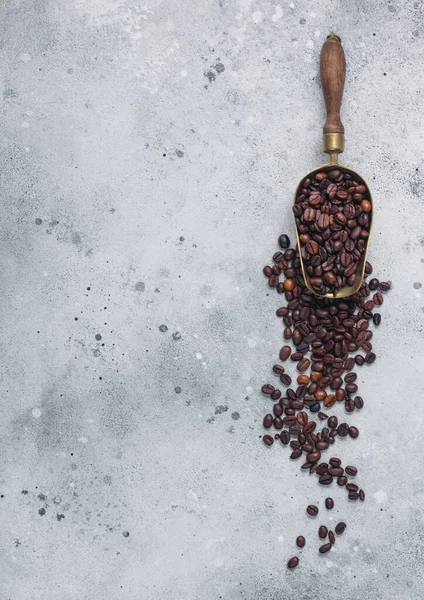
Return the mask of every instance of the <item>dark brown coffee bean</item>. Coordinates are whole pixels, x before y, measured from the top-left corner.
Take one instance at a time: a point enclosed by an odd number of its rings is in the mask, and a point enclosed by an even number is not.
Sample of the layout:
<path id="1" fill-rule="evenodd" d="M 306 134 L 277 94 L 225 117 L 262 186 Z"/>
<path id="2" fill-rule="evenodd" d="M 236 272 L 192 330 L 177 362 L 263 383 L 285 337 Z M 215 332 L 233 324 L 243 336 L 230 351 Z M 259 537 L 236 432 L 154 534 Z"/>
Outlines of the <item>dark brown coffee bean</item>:
<path id="1" fill-rule="evenodd" d="M 354 400 L 356 408 L 360 409 L 361 408 L 364 406 L 364 402 L 361 397 L 362 396 L 355 396 L 355 398 Z"/>
<path id="2" fill-rule="evenodd" d="M 328 473 L 332 476 L 335 477 L 339 477 L 343 475 L 344 469 L 341 467 L 331 467 L 328 469 Z"/>
<path id="3" fill-rule="evenodd" d="M 283 366 L 278 364 L 275 364 L 273 367 L 273 372 L 278 375 L 282 375 L 283 374 L 285 370 Z"/>
<path id="4" fill-rule="evenodd" d="M 300 361 L 303 357 L 303 353 L 299 352 L 294 352 L 296 353 L 292 353 L 291 357 L 290 357 L 292 361 Z"/>
<path id="5" fill-rule="evenodd" d="M 327 537 L 328 530 L 326 526 L 322 525 L 319 528 L 318 533 L 319 537 L 323 539 L 326 537 Z"/>
<path id="6" fill-rule="evenodd" d="M 328 419 L 328 415 L 324 414 L 326 413 L 320 412 L 319 411 L 318 416 L 320 420 L 324 420 Z"/>
<path id="7" fill-rule="evenodd" d="M 349 476 L 353 477 L 356 476 L 357 472 L 357 471 L 356 467 L 352 466 L 347 466 L 345 467 L 345 471 Z"/>
<path id="8" fill-rule="evenodd" d="M 365 499 L 365 493 L 362 489 L 360 490 L 359 491 L 359 499 L 362 501 L 366 500 Z"/>
<path id="9" fill-rule="evenodd" d="M 289 237 L 285 234 L 283 234 L 279 236 L 278 241 L 280 248 L 285 249 L 289 248 L 290 246 L 290 241 Z"/>
<path id="10" fill-rule="evenodd" d="M 273 419 L 273 415 L 269 414 L 266 414 L 263 420 L 263 425 L 265 428 L 269 428 L 272 426 L 274 418 Z"/>
<path id="11" fill-rule="evenodd" d="M 344 378 L 345 383 L 353 383 L 357 378 L 357 374 L 354 372 L 350 372 L 352 373 L 347 374 Z"/>
<path id="12" fill-rule="evenodd" d="M 329 464 L 333 467 L 340 467 L 341 463 L 341 461 L 339 458 L 333 457 L 329 459 Z"/>
<path id="13" fill-rule="evenodd" d="M 331 429 L 336 429 L 338 424 L 338 420 L 336 416 L 331 416 L 328 420 L 328 425 L 330 428 Z"/>
<path id="14" fill-rule="evenodd" d="M 376 357 L 375 353 L 371 352 L 368 352 L 365 357 L 365 361 L 367 364 L 371 364 L 375 361 Z"/>
<path id="15" fill-rule="evenodd" d="M 303 426 L 307 424 L 308 420 L 308 414 L 305 412 L 303 411 L 298 413 L 297 418 L 298 423 Z"/>
<path id="16" fill-rule="evenodd" d="M 350 426 L 348 432 L 350 437 L 353 438 L 357 438 L 359 434 L 359 430 L 356 427 L 352 426 Z"/>
<path id="17" fill-rule="evenodd" d="M 336 525 L 335 529 L 335 533 L 339 535 L 340 535 L 344 532 L 346 528 L 346 524 L 344 522 L 340 522 Z"/>
<path id="18" fill-rule="evenodd" d="M 353 491 L 357 492 L 359 488 L 356 484 L 350 483 L 349 482 L 346 486 L 346 489 L 349 491 Z"/>
<path id="19" fill-rule="evenodd" d="M 313 463 L 315 463 L 319 461 L 321 457 L 321 453 L 318 451 L 314 451 L 316 452 L 312 452 L 307 455 L 307 461 Z"/>
<path id="20" fill-rule="evenodd" d="M 335 541 L 335 536 L 333 531 L 331 529 L 328 533 L 329 541 L 332 544 L 330 545 L 334 545 Z"/>
<path id="21" fill-rule="evenodd" d="M 273 421 L 273 423 L 274 427 L 278 430 L 282 429 L 284 424 L 283 425 L 283 421 L 278 417 L 275 417 Z"/>
<path id="22" fill-rule="evenodd" d="M 310 365 L 310 363 L 309 359 L 305 358 L 302 358 L 299 362 L 297 366 L 297 370 L 300 372 L 303 372 L 307 370 Z"/>
<path id="23" fill-rule="evenodd" d="M 275 391 L 275 387 L 270 384 L 264 384 L 261 389 L 262 393 L 269 395 L 273 393 Z"/>
<path id="24" fill-rule="evenodd" d="M 273 272 L 271 267 L 269 266 L 265 266 L 263 270 L 264 275 L 269 278 L 270 277 L 273 275 Z"/>
<path id="25" fill-rule="evenodd" d="M 276 403 L 273 407 L 273 412 L 275 416 L 279 417 L 283 414 L 284 410 L 282 406 L 283 405 L 277 404 Z"/>
<path id="26" fill-rule="evenodd" d="M 374 278 L 370 280 L 369 285 L 369 289 L 373 291 L 378 289 L 380 283 L 378 279 Z"/>
<path id="27" fill-rule="evenodd" d="M 348 383 L 345 388 L 345 391 L 349 393 L 349 394 L 353 394 L 354 393 L 358 390 L 358 386 L 354 383 Z"/>
<path id="28" fill-rule="evenodd" d="M 348 498 L 351 500 L 355 500 L 359 499 L 359 495 L 358 493 L 354 491 L 350 491 L 348 495 Z"/>
<path id="29" fill-rule="evenodd" d="M 344 437 L 348 435 L 349 431 L 349 425 L 346 423 L 342 423 L 338 426 L 337 431 L 338 435 L 342 437 Z"/>
<path id="30" fill-rule="evenodd" d="M 365 360 L 363 356 L 361 355 L 356 355 L 355 358 L 355 363 L 360 366 L 364 364 Z"/>
<path id="31" fill-rule="evenodd" d="M 283 445 L 288 445 L 290 441 L 290 433 L 286 430 L 280 434 L 280 440 Z"/>
<path id="32" fill-rule="evenodd" d="M 381 282 L 379 288 L 382 292 L 386 292 L 390 290 L 391 286 L 390 287 L 390 283 L 386 282 Z"/>
<path id="33" fill-rule="evenodd" d="M 373 301 L 377 307 L 377 305 L 382 305 L 384 300 L 382 294 L 379 292 L 377 292 L 373 297 Z"/>
<path id="34" fill-rule="evenodd" d="M 320 476 L 327 472 L 328 466 L 328 464 L 326 463 L 320 463 L 317 468 L 317 474 Z"/>
<path id="35" fill-rule="evenodd" d="M 346 412 L 351 413 L 354 411 L 355 407 L 354 401 L 350 399 L 345 401 L 345 408 Z"/>
<path id="36" fill-rule="evenodd" d="M 331 510 L 334 506 L 334 502 L 332 498 L 330 497 L 329 497 L 325 499 L 325 505 L 328 510 Z"/>
<path id="37" fill-rule="evenodd" d="M 280 360 L 284 361 L 288 359 L 291 353 L 291 349 L 290 346 L 286 345 L 281 348 L 279 355 Z"/>
<path id="38" fill-rule="evenodd" d="M 274 441 L 273 437 L 269 435 L 265 435 L 264 437 L 263 435 L 263 441 L 267 446 L 271 446 L 274 442 Z"/>
<path id="39" fill-rule="evenodd" d="M 284 374 L 280 376 L 280 380 L 283 384 L 287 386 L 291 384 L 292 383 L 292 379 L 291 378 L 288 374 L 284 373 Z"/>
<path id="40" fill-rule="evenodd" d="M 292 452 L 290 456 L 290 459 L 294 459 L 292 460 L 299 458 L 301 455 L 302 457 L 302 451 L 301 449 L 297 449 Z"/>
<path id="41" fill-rule="evenodd" d="M 304 430 L 304 434 L 307 435 L 311 434 L 315 429 L 316 428 L 316 424 L 314 421 L 310 421 L 305 425 Z"/>
<path id="42" fill-rule="evenodd" d="M 297 567 L 299 563 L 299 558 L 297 557 L 294 557 L 290 558 L 287 564 L 287 565 L 289 569 L 293 569 Z"/>
<path id="43" fill-rule="evenodd" d="M 317 515 L 319 511 L 318 507 L 314 505 L 308 505 L 307 509 L 306 507 L 306 512 L 311 516 L 317 516 Z"/>
<path id="44" fill-rule="evenodd" d="M 304 536 L 298 536 L 296 539 L 296 545 L 301 548 L 303 548 L 305 545 L 306 541 Z"/>
<path id="45" fill-rule="evenodd" d="M 327 553 L 330 549 L 331 551 L 332 544 L 330 543 L 326 543 L 319 548 L 319 552 L 322 554 Z"/>
<path id="46" fill-rule="evenodd" d="M 271 395 L 271 399 L 274 400 L 278 400 L 281 396 L 281 391 L 279 389 L 275 389 L 272 393 Z"/>
<path id="47" fill-rule="evenodd" d="M 346 476 L 342 475 L 343 476 L 339 476 L 337 480 L 337 484 L 342 487 L 345 486 L 348 480 Z"/>
<path id="48" fill-rule="evenodd" d="M 375 313 L 373 316 L 373 322 L 375 326 L 379 326 L 381 322 L 381 315 L 379 313 Z"/>
<path id="49" fill-rule="evenodd" d="M 319 478 L 319 483 L 322 485 L 330 485 L 333 481 L 333 477 L 330 475 L 326 473 Z"/>

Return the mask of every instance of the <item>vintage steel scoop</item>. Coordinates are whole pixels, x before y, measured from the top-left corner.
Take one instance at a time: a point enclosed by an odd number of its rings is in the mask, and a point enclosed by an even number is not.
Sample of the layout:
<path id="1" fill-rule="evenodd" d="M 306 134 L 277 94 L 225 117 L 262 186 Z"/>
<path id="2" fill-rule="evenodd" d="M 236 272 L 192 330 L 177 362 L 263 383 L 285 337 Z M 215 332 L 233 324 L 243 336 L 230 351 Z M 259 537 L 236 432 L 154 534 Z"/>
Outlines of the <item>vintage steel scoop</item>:
<path id="1" fill-rule="evenodd" d="M 295 203 L 299 188 L 306 177 L 313 178 L 317 172 L 328 170 L 336 165 L 353 174 L 367 189 L 369 200 L 372 205 L 372 198 L 368 185 L 361 176 L 354 171 L 340 164 L 338 160 L 338 154 L 344 151 L 344 127 L 340 118 L 340 111 L 345 79 L 346 64 L 345 57 L 340 38 L 332 32 L 323 45 L 320 58 L 320 72 L 327 117 L 323 130 L 323 151 L 329 154 L 329 162 L 312 171 L 303 177 L 296 190 L 294 201 Z M 299 253 L 302 271 L 306 286 L 315 296 L 331 298 L 345 298 L 357 292 L 361 286 L 363 280 L 369 244 L 370 234 L 366 241 L 366 246 L 361 258 L 358 263 L 357 276 L 353 285 L 340 288 L 335 295 L 331 292 L 321 296 L 312 286 L 300 252 Z M 302 246 L 295 220 L 297 242 L 299 250 Z M 369 214 L 370 220 L 369 235 L 371 231 L 373 212 L 373 207 Z"/>

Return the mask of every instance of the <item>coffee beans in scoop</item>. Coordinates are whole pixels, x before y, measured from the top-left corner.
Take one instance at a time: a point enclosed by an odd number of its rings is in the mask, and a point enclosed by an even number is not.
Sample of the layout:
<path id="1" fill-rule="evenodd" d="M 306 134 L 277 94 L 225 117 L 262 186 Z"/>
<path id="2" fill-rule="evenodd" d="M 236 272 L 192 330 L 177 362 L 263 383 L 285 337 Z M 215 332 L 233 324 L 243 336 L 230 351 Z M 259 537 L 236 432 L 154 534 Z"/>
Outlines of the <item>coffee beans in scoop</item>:
<path id="1" fill-rule="evenodd" d="M 298 249 L 291 248 L 288 236 L 284 235 L 279 238 L 280 251 L 273 255 L 273 265 L 267 265 L 263 270 L 269 284 L 286 302 L 276 310 L 277 317 L 282 320 L 282 345 L 276 352 L 276 363 L 272 366 L 271 373 L 283 387 L 279 388 L 269 381 L 263 385 L 262 392 L 273 405 L 267 409 L 263 424 L 267 432 L 262 439 L 266 446 L 276 446 L 280 452 L 289 447 L 287 456 L 293 460 L 298 460 L 301 471 L 316 475 L 319 484 L 326 487 L 334 485 L 345 492 L 347 501 L 365 501 L 365 492 L 353 479 L 357 474 L 357 467 L 344 464 L 334 453 L 333 446 L 338 443 L 351 444 L 360 434 L 360 430 L 352 420 L 355 411 L 363 408 L 365 400 L 359 395 L 358 374 L 360 369 L 369 369 L 376 359 L 376 354 L 373 350 L 374 332 L 381 322 L 381 310 L 385 293 L 390 290 L 390 284 L 374 277 L 366 283 L 373 270 L 369 262 L 365 262 L 365 276 L 360 288 L 354 295 L 343 299 L 318 297 L 306 288 L 302 273 Z M 365 186 L 342 169 L 322 173 L 301 186 L 296 205 L 301 211 L 297 216 L 307 238 L 301 238 L 302 250 L 311 240 L 319 245 L 318 252 L 314 255 L 315 245 L 310 243 L 308 252 L 312 258 L 307 266 L 314 269 L 313 276 L 323 279 L 316 292 L 334 291 L 346 283 L 352 285 L 354 271 L 350 272 L 346 267 L 359 262 L 369 224 L 369 209 Z M 320 553 L 326 553 L 334 543 L 335 534 L 331 531 L 330 542 L 320 547 Z M 318 515 L 318 507 L 312 503 L 306 510 L 310 516 Z M 334 415 L 334 411 L 344 406 L 347 418 Z M 325 507 L 330 511 L 334 505 L 333 498 L 325 498 Z M 343 532 L 346 525 L 342 522 L 334 528 L 337 535 Z M 331 283 L 323 274 L 332 271 L 337 279 Z M 298 565 L 298 557 L 293 557 L 288 564 L 291 569 Z M 304 210 L 309 208 L 321 213 L 307 213 L 308 219 L 303 219 Z M 334 218 L 339 211 L 346 217 L 346 223 L 341 216 Z M 349 253 L 350 259 L 340 257 Z M 358 226 L 358 234 L 351 235 Z"/>
<path id="2" fill-rule="evenodd" d="M 372 208 L 367 188 L 362 180 L 350 171 L 342 168 L 329 168 L 317 172 L 312 178 L 307 177 L 300 184 L 293 209 L 301 243 L 301 255 L 312 286 L 318 294 L 335 293 L 344 286 L 352 286 L 361 275 L 358 271 L 362 255 L 365 251 L 369 234 L 371 220 L 370 216 Z"/>

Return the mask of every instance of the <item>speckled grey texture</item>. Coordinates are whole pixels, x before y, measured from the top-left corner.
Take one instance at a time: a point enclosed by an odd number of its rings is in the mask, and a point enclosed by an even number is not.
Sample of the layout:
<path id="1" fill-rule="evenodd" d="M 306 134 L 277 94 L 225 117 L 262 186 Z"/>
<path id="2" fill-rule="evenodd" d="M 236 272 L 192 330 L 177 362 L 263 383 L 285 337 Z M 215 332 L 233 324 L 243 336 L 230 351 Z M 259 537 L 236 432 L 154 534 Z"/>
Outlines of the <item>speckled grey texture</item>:
<path id="1" fill-rule="evenodd" d="M 0 560 L 1 600 L 236 600 L 337 599 L 344 599 L 423 599 L 424 522 L 423 391 L 424 172 L 423 147 L 424 81 L 424 3 L 408 1 L 251 1 L 16 0 L 2 3 L 0 14 L 2 108 L 0 145 L 2 216 L 0 243 L 1 281 Z M 346 149 L 343 161 L 363 175 L 372 187 L 376 210 L 370 256 L 378 276 L 393 281 L 393 289 L 382 308 L 383 322 L 373 341 L 379 360 L 360 371 L 359 383 L 367 406 L 348 420 L 360 427 L 360 438 L 338 442 L 337 453 L 360 469 L 358 479 L 367 491 L 367 503 L 349 507 L 340 489 L 331 490 L 336 503 L 333 519 L 345 518 L 349 527 L 328 556 L 317 556 L 316 523 L 305 516 L 305 504 L 323 501 L 326 494 L 312 477 L 302 475 L 281 447 L 265 448 L 260 441 L 262 417 L 270 402 L 260 394 L 281 344 L 281 325 L 274 313 L 280 300 L 266 288 L 261 269 L 276 249 L 275 239 L 283 231 L 293 235 L 290 205 L 299 178 L 324 160 L 320 151 L 323 106 L 316 68 L 321 44 L 332 28 L 343 38 L 348 67 L 344 106 Z M 285 567 L 299 533 L 308 537 L 299 569 L 289 573 Z"/>

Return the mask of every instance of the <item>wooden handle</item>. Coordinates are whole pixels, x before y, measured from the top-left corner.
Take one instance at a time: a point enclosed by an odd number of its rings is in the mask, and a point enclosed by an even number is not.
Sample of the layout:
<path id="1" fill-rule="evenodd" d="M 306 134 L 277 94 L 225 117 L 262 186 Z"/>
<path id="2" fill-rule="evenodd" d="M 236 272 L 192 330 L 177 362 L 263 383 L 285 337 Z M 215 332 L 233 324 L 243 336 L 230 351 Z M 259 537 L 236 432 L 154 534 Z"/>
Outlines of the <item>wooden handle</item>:
<path id="1" fill-rule="evenodd" d="M 344 127 L 340 118 L 340 114 L 341 104 L 345 80 L 345 74 L 346 68 L 345 57 L 340 38 L 333 33 L 331 33 L 323 45 L 320 57 L 320 72 L 323 91 L 327 114 L 327 118 L 323 130 L 324 134 L 333 133 L 337 133 L 344 134 Z"/>

